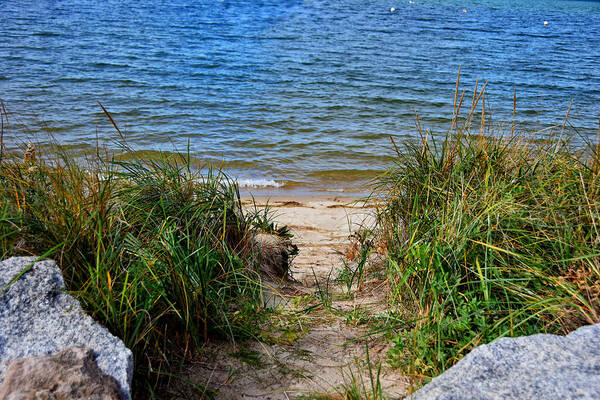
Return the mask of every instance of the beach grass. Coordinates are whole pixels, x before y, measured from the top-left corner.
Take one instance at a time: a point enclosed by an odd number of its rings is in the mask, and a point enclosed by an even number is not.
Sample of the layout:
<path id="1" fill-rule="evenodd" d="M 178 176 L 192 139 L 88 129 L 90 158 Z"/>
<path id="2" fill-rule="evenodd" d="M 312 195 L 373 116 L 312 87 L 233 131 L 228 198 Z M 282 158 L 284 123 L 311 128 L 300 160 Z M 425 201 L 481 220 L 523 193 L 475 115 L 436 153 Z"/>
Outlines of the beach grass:
<path id="1" fill-rule="evenodd" d="M 500 337 L 545 333 L 565 334 L 580 326 L 600 322 L 600 148 L 581 139 L 566 121 L 543 133 L 520 131 L 516 122 L 503 126 L 493 123 L 486 110 L 485 87 L 474 89 L 471 106 L 461 113 L 465 93 L 459 94 L 457 81 L 451 128 L 442 138 L 422 130 L 417 116 L 418 140 L 393 145 L 397 155 L 394 165 L 374 181 L 371 199 L 377 206 L 376 226 L 354 233 L 351 245 L 354 263 L 345 262 L 334 283 L 330 275 L 323 282 L 316 278 L 315 296 L 326 309 L 332 310 L 332 284 L 344 284 L 348 298 L 370 273 L 385 277 L 388 312 L 377 317 L 377 334 L 384 333 L 392 344 L 388 357 L 389 364 L 414 378 L 415 388 L 452 366 L 472 349 Z M 85 310 L 122 340 L 135 356 L 134 398 L 162 397 L 169 379 L 201 399 L 215 394 L 200 383 L 187 381 L 181 365 L 210 340 L 257 338 L 269 341 L 263 326 L 272 315 L 264 302 L 253 237 L 259 231 L 290 237 L 289 229 L 278 226 L 267 209 L 243 209 L 237 184 L 219 170 L 194 165 L 189 154 L 155 153 L 149 159 L 123 143 L 127 157 L 112 157 L 104 152 L 80 158 L 47 145 L 42 156 L 31 147 L 22 155 L 0 155 L 0 251 L 3 258 L 27 254 L 52 258 L 60 265 L 69 291 L 78 298 Z M 375 369 L 368 363 L 368 374 L 350 369 L 337 393 L 313 398 L 385 398 L 380 381 L 381 365 Z M 360 310 L 346 316 L 347 323 L 369 320 Z"/>
<path id="2" fill-rule="evenodd" d="M 267 315 L 263 302 L 260 279 L 250 240 L 255 230 L 277 230 L 276 226 L 266 213 L 248 213 L 242 207 L 237 184 L 219 171 L 194 167 L 188 155 L 164 154 L 151 160 L 136 158 L 121 161 L 99 156 L 77 161 L 73 156 L 58 150 L 36 157 L 34 147 L 29 147 L 25 159 L 5 155 L 0 167 L 0 249 L 3 257 L 23 255 L 43 255 L 56 261 L 62 270 L 68 290 L 77 297 L 85 310 L 117 336 L 133 351 L 135 360 L 134 397 L 150 398 L 167 378 L 176 375 L 181 361 L 192 354 L 210 339 L 221 338 L 233 340 L 256 336 L 258 327 Z"/>
<path id="3" fill-rule="evenodd" d="M 384 247 L 384 260 L 378 266 L 386 271 L 389 307 L 387 325 L 393 345 L 389 355 L 390 363 L 413 377 L 417 387 L 450 367 L 475 347 L 501 337 L 545 333 L 564 334 L 580 326 L 600 322 L 600 156 L 598 149 L 569 129 L 566 119 L 541 140 L 536 133 L 519 132 L 515 123 L 504 127 L 491 123 L 485 110 L 485 87 L 480 91 L 475 89 L 471 106 L 462 117 L 459 110 L 465 96 L 456 92 L 452 127 L 444 137 L 437 138 L 417 126 L 422 140 L 396 147 L 397 157 L 395 165 L 376 180 L 373 195 L 381 204 L 374 236 L 362 246 Z"/>

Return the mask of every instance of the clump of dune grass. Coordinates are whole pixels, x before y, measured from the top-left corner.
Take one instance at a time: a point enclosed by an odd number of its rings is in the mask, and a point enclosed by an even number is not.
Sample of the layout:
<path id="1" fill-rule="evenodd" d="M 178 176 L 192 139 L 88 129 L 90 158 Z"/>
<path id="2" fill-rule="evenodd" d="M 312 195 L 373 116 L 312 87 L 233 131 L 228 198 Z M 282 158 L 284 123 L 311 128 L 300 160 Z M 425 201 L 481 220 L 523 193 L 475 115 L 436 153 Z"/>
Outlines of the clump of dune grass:
<path id="1" fill-rule="evenodd" d="M 572 146 L 565 124 L 556 128 L 554 135 L 538 141 L 533 134 L 517 133 L 514 123 L 507 131 L 490 125 L 485 114 L 485 87 L 479 92 L 475 89 L 472 104 L 466 117 L 460 117 L 460 109 L 464 96 L 456 96 L 452 128 L 446 136 L 436 140 L 430 133 L 423 134 L 421 143 L 408 143 L 397 149 L 396 164 L 377 180 L 375 194 L 382 201 L 376 230 L 379 242 L 384 244 L 387 252 L 385 264 L 391 310 L 389 320 L 394 346 L 389 361 L 422 382 L 443 372 L 476 346 L 504 336 L 517 336 L 538 333 L 566 333 L 582 325 L 600 322 L 600 154 L 591 146 Z M 481 105 L 481 123 L 474 110 Z"/>
<path id="2" fill-rule="evenodd" d="M 135 359 L 134 389 L 139 397 L 150 396 L 162 377 L 174 375 L 180 362 L 210 339 L 223 338 L 234 340 L 258 334 L 257 327 L 265 315 L 261 293 L 260 276 L 248 243 L 255 230 L 267 226 L 276 230 L 276 225 L 264 215 L 247 214 L 242 207 L 237 184 L 219 171 L 193 168 L 188 155 L 163 155 L 153 160 L 136 159 L 121 161 L 99 157 L 77 161 L 72 155 L 56 151 L 41 158 L 30 151 L 25 160 L 5 156 L 0 166 L 0 249 L 3 258 L 12 255 L 43 255 L 55 259 L 63 272 L 67 287 L 81 302 L 84 309 L 116 335 L 133 351 Z"/>

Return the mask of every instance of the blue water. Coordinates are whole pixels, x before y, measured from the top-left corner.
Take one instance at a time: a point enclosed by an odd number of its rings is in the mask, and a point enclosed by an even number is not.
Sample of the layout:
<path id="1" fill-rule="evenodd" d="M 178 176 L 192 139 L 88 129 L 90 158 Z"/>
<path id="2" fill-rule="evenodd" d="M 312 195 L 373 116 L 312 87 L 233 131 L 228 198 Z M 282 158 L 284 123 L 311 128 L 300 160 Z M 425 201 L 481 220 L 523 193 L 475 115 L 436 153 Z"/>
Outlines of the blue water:
<path id="1" fill-rule="evenodd" d="M 92 151 L 97 139 L 114 149 L 117 135 L 97 103 L 98 99 L 110 111 L 132 146 L 139 150 L 186 150 L 187 146 L 196 158 L 224 164 L 242 183 L 319 185 L 340 188 L 348 179 L 363 178 L 388 166 L 393 152 L 387 135 L 392 134 L 398 142 L 416 138 L 415 111 L 424 126 L 441 135 L 449 128 L 457 73 L 461 65 L 461 89 L 467 89 L 469 101 L 476 81 L 488 83 L 486 101 L 495 123 L 512 120 L 513 90 L 517 90 L 517 121 L 528 129 L 540 129 L 561 123 L 572 100 L 570 123 L 583 137 L 596 135 L 600 113 L 600 2 L 556 0 L 505 1 L 363 0 L 302 0 L 98 1 L 76 0 L 65 2 L 41 0 L 4 2 L 0 8 L 0 95 L 7 109 L 10 125 L 3 137 L 9 150 L 28 140 L 48 141 L 50 133 L 58 143 L 78 152 Z"/>

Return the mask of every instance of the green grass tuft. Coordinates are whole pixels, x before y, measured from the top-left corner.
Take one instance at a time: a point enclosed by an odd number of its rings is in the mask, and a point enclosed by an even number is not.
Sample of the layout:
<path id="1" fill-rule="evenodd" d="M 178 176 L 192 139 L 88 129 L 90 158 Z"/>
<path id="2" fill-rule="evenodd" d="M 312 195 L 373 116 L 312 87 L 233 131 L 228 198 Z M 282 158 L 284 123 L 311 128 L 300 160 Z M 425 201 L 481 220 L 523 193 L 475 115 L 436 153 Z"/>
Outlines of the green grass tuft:
<path id="1" fill-rule="evenodd" d="M 460 121 L 456 107 L 452 130 L 438 142 L 427 133 L 420 143 L 408 143 L 401 149 L 396 148 L 398 155 L 395 165 L 377 180 L 374 195 L 382 201 L 377 226 L 377 238 L 387 252 L 385 267 L 390 289 L 390 327 L 396 332 L 389 362 L 414 376 L 426 380 L 443 372 L 476 346 L 504 336 L 518 336 L 542 332 L 566 333 L 582 325 L 600 322 L 600 155 L 591 147 L 578 151 L 563 134 L 565 126 L 557 127 L 561 134 L 542 140 L 516 133 L 513 126 L 510 133 L 502 134 L 501 128 L 489 127 L 484 107 L 477 135 L 472 132 L 471 122 L 478 99 L 486 96 L 475 96 L 468 116 Z"/>
<path id="2" fill-rule="evenodd" d="M 135 389 L 138 396 L 156 390 L 160 377 L 171 376 L 180 361 L 211 338 L 237 339 L 256 335 L 259 323 L 264 317 L 260 280 L 249 243 L 254 231 L 264 225 L 276 229 L 265 214 L 247 214 L 242 207 L 237 185 L 219 171 L 193 169 L 188 156 L 164 156 L 151 161 L 135 158 L 128 161 L 103 161 L 99 158 L 78 162 L 71 156 L 58 151 L 41 161 L 29 156 L 25 162 L 5 157 L 0 166 L 0 250 L 2 257 L 14 255 L 40 255 L 50 249 L 54 249 L 50 257 L 56 260 L 63 272 L 68 290 L 77 296 L 85 310 L 125 342 L 135 355 Z"/>

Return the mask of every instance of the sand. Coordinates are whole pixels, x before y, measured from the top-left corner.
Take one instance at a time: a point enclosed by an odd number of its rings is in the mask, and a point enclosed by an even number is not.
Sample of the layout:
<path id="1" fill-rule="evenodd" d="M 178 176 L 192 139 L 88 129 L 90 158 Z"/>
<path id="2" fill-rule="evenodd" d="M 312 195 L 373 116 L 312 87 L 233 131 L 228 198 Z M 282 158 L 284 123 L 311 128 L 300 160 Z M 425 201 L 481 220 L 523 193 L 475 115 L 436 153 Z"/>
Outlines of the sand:
<path id="1" fill-rule="evenodd" d="M 271 282 L 266 292 L 271 306 L 281 309 L 281 315 L 273 328 L 263 333 L 263 341 L 254 340 L 238 343 L 209 343 L 201 353 L 201 357 L 187 366 L 189 380 L 218 390 L 217 399 L 290 399 L 308 395 L 325 394 L 338 398 L 343 384 L 347 386 L 356 378 L 366 390 L 372 389 L 366 354 L 368 344 L 370 365 L 375 368 L 372 374 L 377 375 L 377 366 L 382 365 L 380 380 L 384 391 L 390 398 L 400 398 L 407 394 L 408 379 L 388 368 L 385 361 L 389 343 L 380 335 L 370 335 L 369 323 L 372 317 L 386 310 L 384 279 L 367 278 L 359 290 L 349 294 L 346 286 L 335 281 L 343 265 L 343 260 L 353 265 L 347 257 L 354 252 L 352 234 L 361 227 L 373 223 L 374 208 L 356 202 L 356 198 L 325 196 L 296 196 L 292 197 L 260 197 L 254 199 L 258 208 L 268 206 L 275 213 L 277 222 L 288 226 L 294 235 L 293 240 L 300 250 L 291 267 L 291 280 L 283 282 Z M 319 296 L 328 287 L 330 307 L 319 306 Z M 245 207 L 253 207 L 252 200 L 245 198 Z"/>
<path id="2" fill-rule="evenodd" d="M 314 197 L 305 196 L 303 197 L 289 197 L 255 198 L 257 207 L 263 207 L 267 206 L 272 209 L 278 223 L 288 226 L 294 235 L 294 243 L 301 249 L 291 269 L 293 278 L 309 287 L 314 283 L 313 271 L 321 279 L 326 278 L 333 266 L 338 265 L 341 257 L 347 249 L 349 242 L 349 236 L 363 225 L 372 224 L 372 208 L 361 206 L 365 203 L 356 198 L 344 197 L 326 196 Z M 244 203 L 249 207 L 252 203 L 252 199 L 245 199 Z"/>

